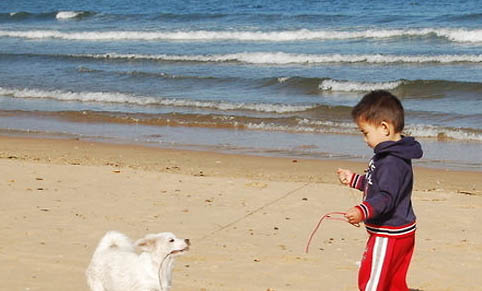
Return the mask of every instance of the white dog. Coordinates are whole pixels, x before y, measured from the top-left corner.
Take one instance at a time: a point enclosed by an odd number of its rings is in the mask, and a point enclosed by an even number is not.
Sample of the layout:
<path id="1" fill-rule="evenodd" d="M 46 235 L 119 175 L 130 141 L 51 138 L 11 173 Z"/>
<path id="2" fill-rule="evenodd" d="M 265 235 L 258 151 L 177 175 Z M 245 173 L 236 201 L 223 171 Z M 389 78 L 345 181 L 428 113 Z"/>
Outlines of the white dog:
<path id="1" fill-rule="evenodd" d="M 99 243 L 94 253 L 89 266 L 86 272 L 88 284 L 92 291 L 151 291 L 155 290 L 162 291 L 168 291 L 171 285 L 171 276 L 174 260 L 176 256 L 182 254 L 188 250 L 190 245 L 189 239 L 182 239 L 176 238 L 174 234 L 168 232 L 156 234 L 149 234 L 133 243 L 128 237 L 121 233 L 115 231 L 111 231 L 106 233 Z"/>

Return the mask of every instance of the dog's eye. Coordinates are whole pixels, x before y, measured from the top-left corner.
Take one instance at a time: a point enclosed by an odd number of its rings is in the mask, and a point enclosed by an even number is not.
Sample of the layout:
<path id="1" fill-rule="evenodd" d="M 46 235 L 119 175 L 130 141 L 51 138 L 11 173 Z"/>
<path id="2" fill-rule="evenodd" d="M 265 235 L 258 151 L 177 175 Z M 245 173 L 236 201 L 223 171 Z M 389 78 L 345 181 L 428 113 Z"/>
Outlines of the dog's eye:
<path id="1" fill-rule="evenodd" d="M 169 242 L 172 243 L 176 240 L 173 239 L 170 239 Z"/>

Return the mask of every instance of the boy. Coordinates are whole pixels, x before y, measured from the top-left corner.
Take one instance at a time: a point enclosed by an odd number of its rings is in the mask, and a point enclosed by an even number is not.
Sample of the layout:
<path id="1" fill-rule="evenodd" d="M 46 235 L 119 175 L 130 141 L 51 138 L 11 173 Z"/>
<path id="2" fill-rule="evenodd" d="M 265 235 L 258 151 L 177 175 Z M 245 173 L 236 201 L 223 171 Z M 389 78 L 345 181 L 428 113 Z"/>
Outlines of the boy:
<path id="1" fill-rule="evenodd" d="M 411 160 L 421 158 L 423 153 L 420 144 L 411 137 L 406 137 L 401 134 L 404 127 L 404 110 L 399 100 L 388 91 L 378 90 L 367 94 L 362 99 L 352 110 L 352 116 L 361 131 L 368 146 L 374 149 L 375 154 L 370 161 L 365 174 L 360 175 L 346 169 L 338 169 L 337 174 L 341 183 L 360 190 L 364 192 L 362 203 L 348 210 L 345 216 L 350 223 L 356 224 L 364 220 L 369 237 L 359 270 L 358 283 L 360 290 L 408 290 L 406 282 L 406 275 L 413 251 L 415 238 L 416 220 L 412 206 L 411 197 L 413 182 L 413 176 Z"/>

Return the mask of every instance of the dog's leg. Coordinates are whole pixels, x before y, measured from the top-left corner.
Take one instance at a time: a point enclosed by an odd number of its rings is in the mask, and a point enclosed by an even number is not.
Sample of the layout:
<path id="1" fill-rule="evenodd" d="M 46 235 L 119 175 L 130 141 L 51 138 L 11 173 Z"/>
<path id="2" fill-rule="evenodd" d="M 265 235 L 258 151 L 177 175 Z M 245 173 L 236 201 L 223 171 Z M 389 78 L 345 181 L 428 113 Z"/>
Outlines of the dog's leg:
<path id="1" fill-rule="evenodd" d="M 89 267 L 86 272 L 86 276 L 88 285 L 91 291 L 105 291 L 105 290 L 101 281 L 99 280 L 98 275 L 96 272 L 95 268 L 94 268 L 90 266 Z"/>
<path id="2" fill-rule="evenodd" d="M 105 290 L 102 283 L 98 280 L 89 280 L 88 282 L 89 288 L 90 286 L 91 291 L 105 291 Z"/>

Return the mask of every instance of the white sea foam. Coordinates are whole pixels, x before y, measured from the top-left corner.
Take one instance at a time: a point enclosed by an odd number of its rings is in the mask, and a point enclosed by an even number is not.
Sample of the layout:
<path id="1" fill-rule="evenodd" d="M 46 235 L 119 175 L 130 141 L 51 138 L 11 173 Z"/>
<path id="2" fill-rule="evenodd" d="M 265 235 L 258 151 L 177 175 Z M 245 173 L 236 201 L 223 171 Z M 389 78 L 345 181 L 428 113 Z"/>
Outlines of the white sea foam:
<path id="1" fill-rule="evenodd" d="M 411 125 L 407 126 L 405 130 L 409 135 L 417 137 L 436 138 L 449 138 L 459 140 L 465 140 L 482 141 L 482 134 L 470 131 L 464 129 L 452 128 L 445 128 L 428 125 Z"/>
<path id="2" fill-rule="evenodd" d="M 157 55 L 135 54 L 120 54 L 116 53 L 98 54 L 91 54 L 71 55 L 74 57 L 83 57 L 103 59 L 133 59 L 146 60 L 169 61 L 202 62 L 239 62 L 251 64 L 283 65 L 292 64 L 311 64 L 334 63 L 364 63 L 373 64 L 396 63 L 414 63 L 418 64 L 427 63 L 442 63 L 444 64 L 466 62 L 471 63 L 482 63 L 482 54 L 476 55 L 392 55 L 371 54 L 355 55 L 331 54 L 318 55 L 312 54 L 295 54 L 280 52 L 244 52 L 242 53 L 207 55 L 173 55 L 161 54 Z"/>
<path id="3" fill-rule="evenodd" d="M 255 103 L 236 103 L 209 101 L 201 101 L 185 99 L 173 99 L 157 97 L 143 96 L 139 96 L 115 92 L 76 92 L 57 90 L 48 91 L 44 90 L 28 89 L 10 89 L 0 87 L 0 95 L 17 98 L 36 98 L 51 99 L 63 101 L 93 102 L 116 103 L 121 103 L 139 105 L 154 105 L 180 107 L 208 108 L 222 110 L 247 110 L 263 112 L 283 113 L 305 111 L 314 107 L 317 105 L 299 105 L 277 104 Z"/>
<path id="4" fill-rule="evenodd" d="M 298 124 L 301 126 L 317 126 L 335 128 L 341 128 L 353 131 L 354 129 L 354 132 L 358 132 L 357 126 L 352 122 L 347 122 L 329 121 L 323 120 L 325 121 L 317 120 L 312 120 L 304 118 L 298 120 Z"/>
<path id="5" fill-rule="evenodd" d="M 305 119 L 298 122 L 298 125 L 294 126 L 265 122 L 251 123 L 246 124 L 246 128 L 256 130 L 281 131 L 317 133 L 353 134 L 357 134 L 356 128 L 348 123 L 344 122 L 314 121 L 309 121 Z M 427 125 L 417 125 L 413 126 L 406 127 L 406 132 L 411 136 L 419 138 L 449 138 L 457 140 L 461 140 L 482 141 L 482 135 L 461 129 L 450 129 Z"/>
<path id="6" fill-rule="evenodd" d="M 291 78 L 289 77 L 278 77 L 277 80 L 279 83 L 283 83 L 289 80 Z"/>
<path id="7" fill-rule="evenodd" d="M 69 11 L 61 11 L 56 14 L 56 19 L 70 19 L 75 18 L 83 14 L 83 12 Z"/>
<path id="8" fill-rule="evenodd" d="M 395 89 L 403 83 L 402 81 L 380 82 L 361 82 L 347 81 L 327 80 L 323 80 L 319 85 L 320 90 L 327 91 L 355 92 L 360 92 L 376 90 L 388 90 Z"/>
<path id="9" fill-rule="evenodd" d="M 467 42 L 471 43 L 482 42 L 482 30 L 467 30 L 460 29 L 456 30 L 445 30 L 438 32 L 434 33 L 441 37 L 445 37 L 450 40 L 456 42 Z"/>
<path id="10" fill-rule="evenodd" d="M 186 41 L 216 41 L 225 40 L 248 41 L 264 41 L 273 42 L 296 41 L 325 40 L 356 39 L 371 38 L 380 39 L 400 37 L 419 37 L 434 36 L 447 39 L 456 42 L 467 42 L 471 43 L 482 42 L 482 29 L 475 29 L 471 30 L 465 29 L 441 28 L 425 28 L 417 29 L 372 29 L 356 31 L 320 30 L 309 30 L 305 29 L 286 31 L 275 31 L 271 32 L 259 31 L 209 31 L 205 30 L 189 31 L 97 31 L 67 32 L 55 30 L 6 31 L 0 31 L 0 35 L 4 36 L 36 39 L 51 38 L 74 40 L 102 41 L 111 40 L 162 40 L 175 41 L 179 40 Z M 68 18 L 77 17 L 81 12 L 65 11 L 57 13 L 57 18 Z"/>
<path id="11" fill-rule="evenodd" d="M 282 131 L 300 132 L 323 133 L 350 134 L 358 134 L 358 131 L 354 123 L 350 122 L 323 121 L 319 120 L 299 119 L 297 125 L 282 125 L 268 122 L 250 123 L 246 124 L 246 128 L 257 130 Z M 411 136 L 422 138 L 448 138 L 458 140 L 482 141 L 482 135 L 468 130 L 453 128 L 446 128 L 429 125 L 412 125 L 406 127 L 405 132 Z"/>
<path id="12" fill-rule="evenodd" d="M 295 126 L 283 125 L 273 123 L 263 122 L 258 123 L 248 123 L 245 128 L 256 130 L 281 131 L 295 132 L 310 133 L 320 133 L 353 134 L 354 130 L 351 128 L 346 128 L 342 126 L 331 127 L 327 126 L 319 127 L 307 126 L 299 125 Z"/>
<path id="13" fill-rule="evenodd" d="M 302 111 L 310 109 L 315 107 L 315 105 L 310 106 L 277 104 L 257 104 L 235 103 L 173 99 L 139 96 L 121 93 L 111 92 L 75 92 L 56 90 L 51 91 L 31 89 L 10 89 L 0 87 L 0 95 L 16 98 L 29 98 L 52 99 L 63 101 L 94 102 L 117 103 L 124 103 L 138 105 L 154 105 L 180 107 L 187 107 L 206 108 L 224 110 L 250 110 L 264 112 L 272 112 L 281 113 Z M 245 126 L 249 129 L 304 132 L 329 133 L 339 133 L 352 134 L 356 133 L 356 129 L 352 123 L 346 122 L 322 121 L 303 119 L 299 119 L 295 126 L 264 122 L 256 123 L 249 123 Z M 470 130 L 453 128 L 448 128 L 426 125 L 411 125 L 406 127 L 406 132 L 411 135 L 417 137 L 440 138 L 451 138 L 459 140 L 467 140 L 482 141 L 482 134 Z"/>
<path id="14" fill-rule="evenodd" d="M 282 131 L 301 132 L 314 132 L 318 131 L 314 128 L 308 127 L 297 127 L 287 126 L 271 123 L 259 122 L 261 123 L 250 123 L 246 124 L 246 128 L 254 130 Z"/>

